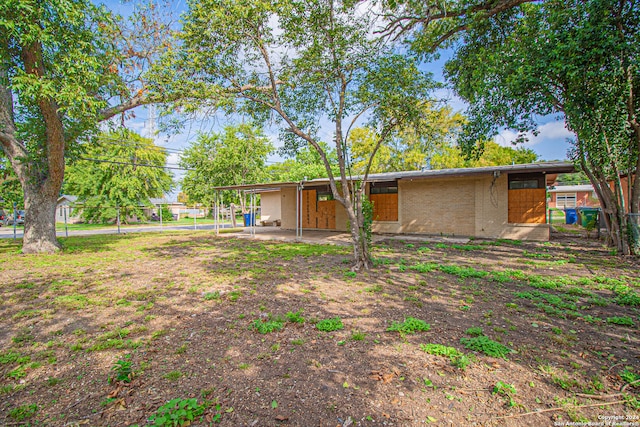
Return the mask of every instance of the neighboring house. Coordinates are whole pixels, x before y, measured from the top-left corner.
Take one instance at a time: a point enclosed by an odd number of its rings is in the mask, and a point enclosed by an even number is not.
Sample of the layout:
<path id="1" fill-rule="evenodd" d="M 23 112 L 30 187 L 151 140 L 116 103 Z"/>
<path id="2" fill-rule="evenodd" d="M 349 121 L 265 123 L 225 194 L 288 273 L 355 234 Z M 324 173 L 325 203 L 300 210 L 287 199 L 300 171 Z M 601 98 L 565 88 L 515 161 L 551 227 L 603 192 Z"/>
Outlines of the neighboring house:
<path id="1" fill-rule="evenodd" d="M 573 209 L 577 207 L 599 207 L 600 205 L 596 194 L 592 185 L 590 183 L 585 185 L 552 186 L 548 191 L 550 196 L 549 203 L 549 208 L 568 209 Z"/>
<path id="2" fill-rule="evenodd" d="M 151 217 L 152 213 L 158 214 L 158 206 L 166 205 L 172 214 L 177 218 L 186 211 L 186 207 L 184 203 L 176 202 L 171 202 L 166 199 L 162 198 L 151 198 L 150 201 L 155 207 L 145 207 L 143 210 L 147 217 Z"/>
<path id="3" fill-rule="evenodd" d="M 76 204 L 78 199 L 77 196 L 67 195 L 63 195 L 58 198 L 56 207 L 55 220 L 56 222 L 65 223 L 76 223 L 81 222 L 80 213 L 81 215 L 81 209 L 77 208 Z"/>
<path id="4" fill-rule="evenodd" d="M 373 231 L 377 233 L 438 235 L 537 240 L 548 240 L 550 231 L 546 215 L 547 187 L 553 183 L 559 173 L 575 172 L 573 164 L 562 162 L 455 169 L 415 171 L 377 174 L 370 175 L 367 192 L 374 204 Z M 280 190 L 281 226 L 285 229 L 312 229 L 347 230 L 347 212 L 333 198 L 326 178 L 298 183 L 282 183 L 221 187 L 216 190 L 230 189 L 254 191 Z"/>

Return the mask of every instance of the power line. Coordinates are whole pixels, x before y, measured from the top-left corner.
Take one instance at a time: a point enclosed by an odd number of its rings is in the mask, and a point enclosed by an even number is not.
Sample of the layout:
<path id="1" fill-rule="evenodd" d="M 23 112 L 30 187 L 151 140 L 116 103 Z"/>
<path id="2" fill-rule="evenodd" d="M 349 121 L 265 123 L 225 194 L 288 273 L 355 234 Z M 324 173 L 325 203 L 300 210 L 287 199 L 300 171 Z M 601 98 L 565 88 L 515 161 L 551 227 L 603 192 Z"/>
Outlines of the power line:
<path id="1" fill-rule="evenodd" d="M 153 168 L 166 169 L 186 171 L 197 171 L 194 169 L 177 167 L 142 164 L 130 162 L 122 162 L 109 160 L 99 159 L 88 158 L 80 157 L 81 160 L 92 161 L 96 162 L 116 164 L 128 166 L 141 167 L 149 167 Z"/>

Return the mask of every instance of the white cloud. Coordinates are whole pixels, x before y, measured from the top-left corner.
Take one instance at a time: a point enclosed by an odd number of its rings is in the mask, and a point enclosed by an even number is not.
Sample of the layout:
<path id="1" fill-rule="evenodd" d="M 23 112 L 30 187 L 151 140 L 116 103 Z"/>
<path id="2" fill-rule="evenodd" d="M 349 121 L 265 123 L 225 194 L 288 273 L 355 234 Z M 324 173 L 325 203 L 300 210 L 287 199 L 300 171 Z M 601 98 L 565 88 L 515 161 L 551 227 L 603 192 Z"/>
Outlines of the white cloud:
<path id="1" fill-rule="evenodd" d="M 571 138 L 575 135 L 567 129 L 563 121 L 552 121 L 544 124 L 538 127 L 539 132 L 537 136 L 534 136 L 530 131 L 526 134 L 528 141 L 522 144 L 527 147 L 532 147 L 551 140 L 559 140 L 563 142 L 568 138 Z M 509 129 L 505 129 L 498 134 L 494 139 L 495 142 L 503 146 L 512 146 L 512 142 L 517 138 L 517 132 Z"/>

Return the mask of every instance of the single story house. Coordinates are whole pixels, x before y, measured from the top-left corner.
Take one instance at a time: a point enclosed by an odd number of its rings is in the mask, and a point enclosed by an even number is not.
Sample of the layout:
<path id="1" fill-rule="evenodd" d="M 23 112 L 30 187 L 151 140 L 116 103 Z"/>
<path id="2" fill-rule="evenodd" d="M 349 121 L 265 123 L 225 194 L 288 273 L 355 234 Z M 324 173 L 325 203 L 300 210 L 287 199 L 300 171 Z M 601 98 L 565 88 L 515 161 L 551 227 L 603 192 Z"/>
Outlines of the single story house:
<path id="1" fill-rule="evenodd" d="M 175 202 L 169 201 L 165 198 L 150 198 L 150 201 L 153 207 L 144 207 L 143 210 L 144 213 L 149 219 L 153 213 L 159 215 L 159 208 L 163 205 L 167 205 L 167 207 L 174 217 L 179 218 L 187 213 L 188 213 L 185 204 L 180 202 Z"/>
<path id="2" fill-rule="evenodd" d="M 385 173 L 369 175 L 366 191 L 373 204 L 374 216 L 373 231 L 377 233 L 438 235 L 535 240 L 549 240 L 550 228 L 547 222 L 547 187 L 555 181 L 557 174 L 574 172 L 574 164 L 563 162 L 549 162 L 517 165 Z M 282 229 L 293 229 L 300 232 L 305 229 L 347 230 L 347 217 L 345 209 L 333 199 L 327 179 L 315 179 L 311 181 L 219 187 L 215 190 L 233 189 L 259 193 L 269 192 L 269 199 L 278 194 Z M 262 215 L 276 215 L 276 210 L 270 211 L 271 201 L 262 207 Z"/>
<path id="3" fill-rule="evenodd" d="M 599 201 L 592 185 L 590 183 L 585 185 L 577 185 L 555 186 L 551 187 L 548 191 L 550 197 L 549 202 L 549 208 L 568 209 L 573 209 L 577 207 L 599 207 L 600 205 Z"/>
<path id="4" fill-rule="evenodd" d="M 78 197 L 71 195 L 61 195 L 57 201 L 55 217 L 55 221 L 61 223 L 76 223 L 81 221 L 80 215 L 81 213 L 81 209 L 76 207 Z"/>

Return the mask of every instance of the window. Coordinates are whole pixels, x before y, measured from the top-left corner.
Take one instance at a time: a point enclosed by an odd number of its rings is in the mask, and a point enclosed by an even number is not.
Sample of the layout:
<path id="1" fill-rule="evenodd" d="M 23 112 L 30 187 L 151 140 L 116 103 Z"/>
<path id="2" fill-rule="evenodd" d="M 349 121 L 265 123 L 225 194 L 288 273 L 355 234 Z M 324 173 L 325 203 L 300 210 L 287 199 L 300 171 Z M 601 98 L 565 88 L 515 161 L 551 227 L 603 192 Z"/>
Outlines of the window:
<path id="1" fill-rule="evenodd" d="M 564 209 L 567 208 L 576 208 L 576 199 L 577 201 L 576 193 L 556 193 L 556 208 Z"/>
<path id="2" fill-rule="evenodd" d="M 370 184 L 369 198 L 373 204 L 373 219 L 376 221 L 398 221 L 398 187 L 396 181 L 391 181 L 387 182 L 375 182 Z"/>
<path id="3" fill-rule="evenodd" d="M 538 189 L 545 188 L 544 180 L 544 176 L 541 174 L 509 174 L 509 190 L 532 189 Z"/>
<path id="4" fill-rule="evenodd" d="M 334 200 L 333 194 L 331 193 L 321 192 L 317 192 L 317 201 L 327 201 Z"/>

